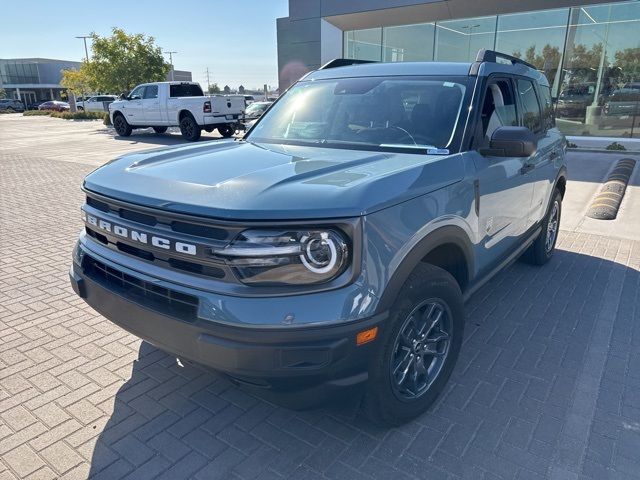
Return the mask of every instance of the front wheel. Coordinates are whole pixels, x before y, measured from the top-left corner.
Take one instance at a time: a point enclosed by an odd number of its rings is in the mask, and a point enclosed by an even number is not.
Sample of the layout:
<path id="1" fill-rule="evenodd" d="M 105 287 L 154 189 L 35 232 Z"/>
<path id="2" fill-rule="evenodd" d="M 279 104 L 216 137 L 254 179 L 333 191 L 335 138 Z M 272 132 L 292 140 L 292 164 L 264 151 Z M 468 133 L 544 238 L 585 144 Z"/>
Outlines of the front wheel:
<path id="1" fill-rule="evenodd" d="M 115 117 L 113 122 L 114 128 L 119 136 L 126 137 L 130 136 L 132 132 L 132 127 L 128 123 L 122 114 L 117 114 Z"/>
<path id="2" fill-rule="evenodd" d="M 364 413 L 375 423 L 386 425 L 399 425 L 425 412 L 443 390 L 454 368 L 461 347 L 464 325 L 464 309 L 461 291 L 455 279 L 445 270 L 426 264 L 419 264 L 408 278 L 390 311 L 390 316 L 380 338 L 380 344 L 371 366 L 363 404 Z"/>
<path id="3" fill-rule="evenodd" d="M 200 138 L 201 134 L 201 127 L 197 123 L 194 118 L 187 114 L 180 122 L 180 127 L 181 133 L 184 138 L 189 141 L 196 141 Z"/>
<path id="4" fill-rule="evenodd" d="M 542 265 L 548 262 L 554 253 L 560 226 L 562 203 L 562 194 L 557 190 L 555 190 L 547 214 L 542 222 L 540 234 L 526 252 L 523 257 L 527 262 L 536 265 Z"/>
<path id="5" fill-rule="evenodd" d="M 161 126 L 157 127 L 152 127 L 156 134 L 162 134 L 166 132 L 167 131 L 167 127 L 165 126 Z"/>
<path id="6" fill-rule="evenodd" d="M 217 127 L 218 131 L 222 137 L 227 138 L 231 137 L 232 136 L 234 132 L 234 128 L 230 125 L 229 124 L 225 124 Z"/>

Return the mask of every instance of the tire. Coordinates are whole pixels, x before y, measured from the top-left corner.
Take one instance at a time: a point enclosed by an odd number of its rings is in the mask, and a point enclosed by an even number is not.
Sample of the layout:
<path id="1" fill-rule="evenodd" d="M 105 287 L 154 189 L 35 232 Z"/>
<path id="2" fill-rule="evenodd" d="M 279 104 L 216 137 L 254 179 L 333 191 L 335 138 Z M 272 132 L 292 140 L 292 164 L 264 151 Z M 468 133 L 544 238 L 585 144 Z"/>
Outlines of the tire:
<path id="1" fill-rule="evenodd" d="M 119 113 L 114 116 L 113 126 L 119 136 L 123 137 L 127 137 L 131 135 L 132 131 L 132 127 L 128 123 L 122 114 Z"/>
<path id="2" fill-rule="evenodd" d="M 201 134 L 201 127 L 197 123 L 194 118 L 190 115 L 186 115 L 180 120 L 180 124 L 179 124 L 182 136 L 189 141 L 196 141 L 200 138 Z"/>
<path id="3" fill-rule="evenodd" d="M 212 133 L 215 128 L 211 126 L 207 126 L 205 128 L 204 126 L 204 130 L 208 133 Z"/>
<path id="4" fill-rule="evenodd" d="M 522 257 L 528 263 L 535 265 L 543 265 L 549 261 L 554 253 L 560 224 L 562 205 L 562 194 L 556 189 L 554 192 L 548 211 L 542 223 L 542 228 L 539 235 Z"/>
<path id="5" fill-rule="evenodd" d="M 464 308 L 461 290 L 454 277 L 444 270 L 428 264 L 419 264 L 405 283 L 390 311 L 390 316 L 382 333 L 377 351 L 373 358 L 362 406 L 365 415 L 375 423 L 386 426 L 400 425 L 424 413 L 433 403 L 444 388 L 455 366 L 462 343 L 464 324 Z M 402 372 L 408 364 L 404 382 L 399 382 L 403 377 Z M 440 355 L 428 355 L 427 348 Z M 427 363 L 425 373 L 417 373 Z M 421 327 L 427 332 L 420 335 Z M 432 341 L 424 342 L 425 336 Z M 410 378 L 417 378 L 413 384 Z"/>
<path id="6" fill-rule="evenodd" d="M 84 107 L 78 106 L 77 109 L 79 111 L 84 111 Z"/>
<path id="7" fill-rule="evenodd" d="M 234 129 L 231 125 L 227 124 L 225 124 L 217 127 L 218 131 L 222 137 L 226 138 L 230 138 L 234 133 Z"/>
<path id="8" fill-rule="evenodd" d="M 157 127 L 152 127 L 156 134 L 162 134 L 166 132 L 167 131 L 167 127 L 165 126 L 161 126 Z"/>

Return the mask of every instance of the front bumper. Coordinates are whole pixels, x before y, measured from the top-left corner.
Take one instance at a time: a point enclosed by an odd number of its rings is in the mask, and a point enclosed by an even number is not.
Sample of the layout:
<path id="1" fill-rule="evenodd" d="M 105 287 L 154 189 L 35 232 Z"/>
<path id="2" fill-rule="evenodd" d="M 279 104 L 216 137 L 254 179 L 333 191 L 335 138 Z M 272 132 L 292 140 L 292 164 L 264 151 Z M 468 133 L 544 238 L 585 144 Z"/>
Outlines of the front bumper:
<path id="1" fill-rule="evenodd" d="M 335 393 L 358 389 L 368 378 L 369 361 L 376 346 L 376 341 L 360 346 L 356 346 L 356 334 L 379 325 L 378 338 L 386 314 L 351 322 L 320 326 L 273 327 L 269 328 L 217 323 L 196 314 L 192 318 L 176 313 L 168 306 L 164 309 L 156 304 L 146 304 L 144 295 L 136 295 L 95 274 L 91 262 L 95 258 L 86 254 L 80 262 L 74 261 L 70 273 L 70 279 L 73 290 L 98 312 L 114 323 L 144 340 L 180 358 L 200 364 L 227 375 L 237 382 L 260 392 L 268 398 L 293 408 L 305 408 L 325 401 Z M 274 302 L 287 302 L 287 296 L 270 299 Z M 110 272 L 117 274 L 118 267 L 110 266 Z M 262 315 L 259 310 L 253 315 Z"/>

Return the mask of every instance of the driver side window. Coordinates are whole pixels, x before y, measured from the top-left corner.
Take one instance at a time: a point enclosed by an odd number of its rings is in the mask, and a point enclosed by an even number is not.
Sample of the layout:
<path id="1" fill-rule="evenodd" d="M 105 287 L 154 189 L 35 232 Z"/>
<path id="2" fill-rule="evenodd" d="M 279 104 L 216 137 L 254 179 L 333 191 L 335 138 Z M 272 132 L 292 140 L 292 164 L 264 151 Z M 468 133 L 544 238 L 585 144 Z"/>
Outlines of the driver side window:
<path id="1" fill-rule="evenodd" d="M 488 146 L 490 139 L 497 128 L 504 126 L 517 126 L 518 122 L 515 97 L 511 81 L 507 79 L 491 80 L 487 87 L 485 94 L 481 117 L 483 145 Z"/>
<path id="2" fill-rule="evenodd" d="M 139 86 L 132 90 L 129 96 L 132 99 L 142 99 L 143 97 L 143 93 L 145 86 Z"/>

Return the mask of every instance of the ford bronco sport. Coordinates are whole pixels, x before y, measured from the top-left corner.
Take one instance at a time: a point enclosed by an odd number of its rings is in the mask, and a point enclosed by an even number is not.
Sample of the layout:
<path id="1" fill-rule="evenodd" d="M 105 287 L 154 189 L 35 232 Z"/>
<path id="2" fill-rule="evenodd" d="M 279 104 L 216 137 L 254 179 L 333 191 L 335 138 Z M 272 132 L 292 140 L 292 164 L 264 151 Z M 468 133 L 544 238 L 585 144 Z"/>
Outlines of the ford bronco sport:
<path id="1" fill-rule="evenodd" d="M 368 63 L 337 59 L 301 79 L 266 112 L 243 138 L 135 153 L 116 159 L 89 174 L 82 185 L 87 199 L 81 210 L 85 225 L 74 251 L 70 278 L 74 289 L 90 306 L 121 327 L 180 358 L 208 366 L 253 389 L 275 393 L 288 405 L 302 407 L 333 393 L 357 388 L 363 393 L 362 409 L 375 421 L 398 425 L 424 412 L 443 389 L 456 363 L 463 337 L 464 301 L 485 281 L 523 253 L 533 264 L 545 264 L 554 253 L 565 186 L 565 139 L 555 126 L 549 84 L 544 75 L 519 59 L 490 51 L 480 51 L 474 63 Z"/>

